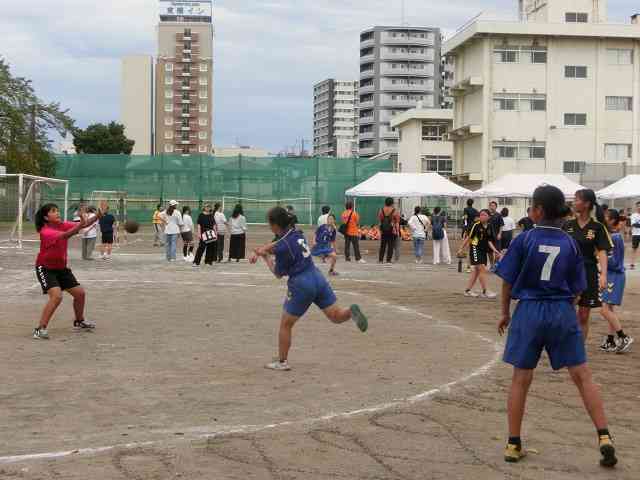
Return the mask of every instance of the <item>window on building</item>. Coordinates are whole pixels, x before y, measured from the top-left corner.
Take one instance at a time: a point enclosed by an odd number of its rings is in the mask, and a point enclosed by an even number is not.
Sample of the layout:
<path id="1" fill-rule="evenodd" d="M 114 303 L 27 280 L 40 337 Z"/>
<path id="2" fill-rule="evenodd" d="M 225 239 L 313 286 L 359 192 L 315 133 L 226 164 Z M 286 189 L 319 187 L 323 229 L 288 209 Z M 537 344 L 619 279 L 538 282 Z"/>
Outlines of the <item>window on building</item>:
<path id="1" fill-rule="evenodd" d="M 523 112 L 530 111 L 546 111 L 546 95 L 542 94 L 494 94 L 494 109 L 497 111 L 519 111 Z"/>
<path id="2" fill-rule="evenodd" d="M 173 153 L 174 151 L 174 146 L 171 144 L 165 144 L 164 148 L 164 152 L 167 153 Z"/>
<path id="3" fill-rule="evenodd" d="M 451 176 L 453 173 L 453 162 L 450 156 L 442 156 L 426 155 L 422 157 L 422 172 L 436 172 L 444 176 Z"/>
<path id="4" fill-rule="evenodd" d="M 199 112 L 202 113 L 206 113 L 208 110 L 208 108 L 206 104 L 200 104 L 199 107 Z"/>
<path id="5" fill-rule="evenodd" d="M 582 12 L 566 12 L 565 15 L 565 21 L 568 23 L 588 23 L 588 13 Z"/>
<path id="6" fill-rule="evenodd" d="M 546 145 L 542 142 L 494 142 L 493 146 L 494 158 L 498 159 L 525 160 L 537 160 L 544 159 L 546 155 Z"/>
<path id="7" fill-rule="evenodd" d="M 447 132 L 447 125 L 439 124 L 434 124 L 427 122 L 422 122 L 422 141 L 445 141 Z"/>
<path id="8" fill-rule="evenodd" d="M 546 47 L 531 47 L 531 49 L 526 49 L 528 48 L 523 47 L 522 52 L 522 58 L 525 59 L 525 58 L 529 59 L 530 63 L 537 64 L 547 64 L 547 52 Z"/>
<path id="9" fill-rule="evenodd" d="M 172 72 L 173 70 L 173 63 L 166 63 L 165 66 L 165 71 L 168 72 Z"/>
<path id="10" fill-rule="evenodd" d="M 208 64 L 206 63 L 201 63 L 200 66 L 200 71 L 203 72 L 207 72 L 208 70 Z"/>
<path id="11" fill-rule="evenodd" d="M 170 89 L 165 89 L 164 95 L 165 93 L 165 98 L 171 99 L 172 97 L 173 99 L 173 91 Z"/>
<path id="12" fill-rule="evenodd" d="M 181 137 L 182 141 L 188 141 L 189 139 L 189 133 L 187 132 L 182 132 Z"/>
<path id="13" fill-rule="evenodd" d="M 171 117 L 165 117 L 164 122 L 165 126 L 172 126 L 174 123 L 173 118 Z"/>
<path id="14" fill-rule="evenodd" d="M 191 28 L 185 28 L 184 31 L 184 36 L 188 36 L 187 37 L 191 36 L 192 33 Z"/>
<path id="15" fill-rule="evenodd" d="M 587 66 L 565 66 L 565 78 L 587 78 Z"/>
<path id="16" fill-rule="evenodd" d="M 187 52 L 183 52 L 183 59 L 188 59 L 189 61 L 192 57 L 191 58 L 191 53 Z"/>
<path id="17" fill-rule="evenodd" d="M 208 78 L 205 76 L 201 76 L 199 79 L 199 84 L 202 85 L 208 85 Z"/>
<path id="18" fill-rule="evenodd" d="M 208 124 L 208 119 L 204 118 L 199 118 L 199 120 L 198 121 L 200 126 L 207 126 Z"/>
<path id="19" fill-rule="evenodd" d="M 183 92 L 182 95 L 182 100 L 190 100 L 190 96 L 188 92 Z"/>
<path id="20" fill-rule="evenodd" d="M 564 126 L 586 126 L 587 122 L 587 115 L 583 113 L 565 113 L 564 116 Z"/>
<path id="21" fill-rule="evenodd" d="M 182 66 L 183 72 L 184 73 L 191 73 L 191 66 L 190 64 L 186 64 Z"/>
<path id="22" fill-rule="evenodd" d="M 187 118 L 183 118 L 181 121 L 181 126 L 184 127 L 189 127 L 189 119 Z"/>
<path id="23" fill-rule="evenodd" d="M 166 131 L 164 137 L 164 138 L 169 140 L 172 139 L 173 139 L 173 131 Z"/>
<path id="24" fill-rule="evenodd" d="M 198 138 L 202 140 L 208 139 L 207 138 L 207 132 L 205 131 L 202 131 L 198 132 Z"/>
<path id="25" fill-rule="evenodd" d="M 200 90 L 199 93 L 199 98 L 202 99 L 206 99 L 208 98 L 208 94 L 207 90 Z"/>
<path id="26" fill-rule="evenodd" d="M 186 50 L 191 50 L 192 45 L 191 41 L 185 41 L 183 47 Z"/>
<path id="27" fill-rule="evenodd" d="M 563 164 L 563 173 L 570 174 L 579 174 L 585 171 L 586 162 L 574 161 L 564 161 Z"/>
<path id="28" fill-rule="evenodd" d="M 164 111 L 167 112 L 173 112 L 173 104 L 165 104 Z"/>
<path id="29" fill-rule="evenodd" d="M 182 80 L 182 86 L 185 87 L 189 87 L 190 85 L 190 80 L 187 78 L 183 79 Z"/>
<path id="30" fill-rule="evenodd" d="M 207 145 L 199 145 L 199 153 L 206 153 L 207 151 Z"/>
<path id="31" fill-rule="evenodd" d="M 496 63 L 524 63 L 543 64 L 547 63 L 547 48 L 543 46 L 498 46 L 494 48 L 494 58 Z"/>
<path id="32" fill-rule="evenodd" d="M 519 59 L 519 49 L 516 47 L 502 47 L 494 49 L 494 55 L 496 63 L 518 63 Z"/>
<path id="33" fill-rule="evenodd" d="M 165 77 L 165 85 L 173 85 L 174 81 L 173 77 Z"/>
<path id="34" fill-rule="evenodd" d="M 609 65 L 628 65 L 632 64 L 632 59 L 633 49 L 607 49 L 607 59 Z"/>
<path id="35" fill-rule="evenodd" d="M 632 97 L 616 96 L 606 96 L 606 110 L 628 111 L 632 111 Z"/>
<path id="36" fill-rule="evenodd" d="M 621 162 L 630 161 L 632 154 L 631 156 L 632 144 L 604 144 L 604 152 L 605 160 L 609 162 Z"/>

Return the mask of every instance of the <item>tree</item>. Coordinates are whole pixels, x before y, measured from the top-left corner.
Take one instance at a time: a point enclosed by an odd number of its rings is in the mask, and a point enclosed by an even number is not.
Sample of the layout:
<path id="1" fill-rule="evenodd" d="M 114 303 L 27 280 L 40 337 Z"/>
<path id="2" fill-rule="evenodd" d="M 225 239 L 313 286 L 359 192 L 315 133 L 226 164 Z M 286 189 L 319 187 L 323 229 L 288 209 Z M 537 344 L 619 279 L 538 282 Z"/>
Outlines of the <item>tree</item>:
<path id="1" fill-rule="evenodd" d="M 107 125 L 99 123 L 89 125 L 85 130 L 77 129 L 73 132 L 74 138 L 74 145 L 78 154 L 82 153 L 87 154 L 130 154 L 136 141 L 128 139 L 124 134 L 125 126 L 116 122 L 112 122 Z"/>
<path id="2" fill-rule="evenodd" d="M 64 137 L 74 128 L 74 122 L 67 114 L 68 110 L 61 110 L 59 103 L 45 103 L 36 96 L 31 81 L 21 77 L 13 77 L 8 64 L 0 57 L 0 163 L 6 166 L 9 173 L 24 173 L 47 176 L 55 175 L 55 159 L 51 150 L 52 141 L 48 138 L 50 133 L 55 132 Z"/>

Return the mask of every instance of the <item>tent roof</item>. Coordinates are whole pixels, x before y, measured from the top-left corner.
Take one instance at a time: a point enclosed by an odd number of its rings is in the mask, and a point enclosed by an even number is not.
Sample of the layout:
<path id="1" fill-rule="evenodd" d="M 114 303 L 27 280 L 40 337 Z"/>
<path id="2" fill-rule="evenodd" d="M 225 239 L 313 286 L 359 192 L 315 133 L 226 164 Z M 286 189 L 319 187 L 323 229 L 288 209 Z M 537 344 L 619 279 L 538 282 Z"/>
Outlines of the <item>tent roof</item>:
<path id="1" fill-rule="evenodd" d="M 597 192 L 596 195 L 601 198 L 606 199 L 633 198 L 640 197 L 640 175 L 629 175 Z"/>
<path id="2" fill-rule="evenodd" d="M 585 188 L 561 174 L 508 174 L 472 193 L 474 197 L 532 197 L 536 188 L 542 185 L 552 185 L 558 187 L 564 194 L 568 198 L 573 198 L 576 191 Z"/>
<path id="3" fill-rule="evenodd" d="M 469 196 L 472 192 L 450 181 L 437 173 L 400 173 L 380 172 L 367 180 L 346 191 L 345 195 L 351 197 L 392 197 L 397 198 L 435 196 L 445 196 L 452 197 Z"/>

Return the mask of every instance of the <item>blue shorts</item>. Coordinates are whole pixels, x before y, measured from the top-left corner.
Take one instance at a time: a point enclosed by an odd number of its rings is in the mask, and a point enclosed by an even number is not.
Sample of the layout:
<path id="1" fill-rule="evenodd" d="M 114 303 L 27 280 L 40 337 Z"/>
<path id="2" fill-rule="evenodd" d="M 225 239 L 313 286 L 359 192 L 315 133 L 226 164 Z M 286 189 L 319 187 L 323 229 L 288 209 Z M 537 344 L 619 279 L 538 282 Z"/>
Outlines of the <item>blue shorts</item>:
<path id="1" fill-rule="evenodd" d="M 601 293 L 602 297 L 602 303 L 618 306 L 622 305 L 622 302 L 624 294 L 626 280 L 625 273 L 613 272 L 608 272 L 607 277 L 607 288 Z"/>
<path id="2" fill-rule="evenodd" d="M 284 309 L 288 314 L 299 317 L 305 314 L 311 305 L 315 303 L 320 309 L 324 309 L 336 303 L 337 299 L 329 283 L 323 275 L 317 268 L 313 267 L 289 279 L 287 297 L 284 303 Z"/>
<path id="3" fill-rule="evenodd" d="M 312 249 L 312 255 L 316 257 L 325 256 L 327 256 L 335 252 L 331 245 L 323 244 L 316 244 Z"/>
<path id="4" fill-rule="evenodd" d="M 537 301 L 529 300 L 519 302 L 513 316 L 508 335 L 503 360 L 517 368 L 524 369 L 535 369 L 538 363 L 543 349 L 547 351 L 551 365 L 554 370 L 586 364 L 586 354 L 582 332 L 579 326 L 575 309 L 572 303 L 568 301 Z"/>

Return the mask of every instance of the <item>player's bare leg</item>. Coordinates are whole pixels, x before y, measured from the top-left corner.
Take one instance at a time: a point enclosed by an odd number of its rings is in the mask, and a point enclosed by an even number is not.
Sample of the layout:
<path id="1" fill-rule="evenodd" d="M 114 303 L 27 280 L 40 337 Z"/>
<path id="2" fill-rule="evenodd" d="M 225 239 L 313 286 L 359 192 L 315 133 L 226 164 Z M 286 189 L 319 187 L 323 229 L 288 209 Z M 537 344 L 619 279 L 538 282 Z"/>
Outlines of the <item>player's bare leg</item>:
<path id="1" fill-rule="evenodd" d="M 338 274 L 335 271 L 335 267 L 337 260 L 337 256 L 335 252 L 334 252 L 329 255 L 329 264 L 330 262 L 329 274 L 334 275 Z"/>
<path id="2" fill-rule="evenodd" d="M 40 318 L 39 327 L 46 330 L 51 319 L 57 309 L 61 303 L 63 297 L 61 289 L 59 287 L 55 287 L 48 290 L 47 294 L 48 296 L 48 301 L 43 310 Z"/>
<path id="3" fill-rule="evenodd" d="M 288 354 L 292 343 L 292 331 L 293 327 L 300 317 L 294 316 L 284 312 L 282 314 L 279 332 L 279 358 L 280 362 L 286 362 L 288 358 Z"/>
<path id="4" fill-rule="evenodd" d="M 614 310 L 614 306 L 607 304 L 603 304 L 601 311 L 602 315 L 609 324 L 609 330 L 610 334 L 617 332 L 622 330 L 622 326 L 617 315 Z"/>
<path id="5" fill-rule="evenodd" d="M 581 395 L 584 405 L 598 432 L 600 450 L 602 457 L 600 464 L 606 467 L 613 467 L 617 462 L 615 451 L 608 429 L 604 406 L 600 390 L 593 380 L 591 371 L 586 363 L 575 367 L 570 367 L 569 372 Z"/>
<path id="6" fill-rule="evenodd" d="M 328 319 L 335 324 L 340 324 L 350 320 L 354 320 L 360 330 L 364 333 L 368 328 L 368 318 L 363 314 L 358 305 L 352 305 L 348 308 L 339 307 L 337 304 L 331 306 L 324 309 L 323 311 Z"/>
<path id="7" fill-rule="evenodd" d="M 508 415 L 509 433 L 511 437 L 520 437 L 521 433 L 521 427 L 524 415 L 527 395 L 533 379 L 534 370 L 514 368 L 508 400 Z"/>
<path id="8" fill-rule="evenodd" d="M 473 288 L 478 278 L 479 274 L 479 266 L 473 266 L 472 268 L 472 272 L 467 285 L 467 291 L 471 291 Z"/>
<path id="9" fill-rule="evenodd" d="M 73 305 L 75 316 L 76 321 L 84 321 L 84 311 L 85 307 L 86 295 L 85 291 L 82 286 L 77 286 L 66 291 L 73 297 Z"/>
<path id="10" fill-rule="evenodd" d="M 591 309 L 583 306 L 579 306 L 577 314 L 579 322 L 583 335 L 585 343 L 586 343 L 588 339 L 590 326 L 590 321 L 589 323 L 590 317 Z"/>

